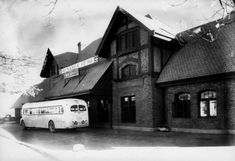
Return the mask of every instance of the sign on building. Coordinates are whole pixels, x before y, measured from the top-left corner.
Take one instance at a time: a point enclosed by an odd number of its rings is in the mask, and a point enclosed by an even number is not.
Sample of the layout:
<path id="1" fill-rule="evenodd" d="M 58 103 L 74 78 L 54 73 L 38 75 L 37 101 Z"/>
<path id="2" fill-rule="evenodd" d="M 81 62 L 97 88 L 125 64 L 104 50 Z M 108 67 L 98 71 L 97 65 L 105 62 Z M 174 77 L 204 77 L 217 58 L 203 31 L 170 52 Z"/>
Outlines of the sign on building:
<path id="1" fill-rule="evenodd" d="M 60 74 L 63 74 L 65 79 L 68 78 L 69 78 L 79 75 L 79 71 L 78 69 L 92 64 L 98 62 L 98 56 L 96 56 L 85 60 L 72 65 L 67 67 L 60 70 Z"/>
<path id="2" fill-rule="evenodd" d="M 62 75 L 64 75 L 64 79 L 70 78 L 75 76 L 79 75 L 79 69 L 74 69 L 72 70 L 67 72 Z"/>

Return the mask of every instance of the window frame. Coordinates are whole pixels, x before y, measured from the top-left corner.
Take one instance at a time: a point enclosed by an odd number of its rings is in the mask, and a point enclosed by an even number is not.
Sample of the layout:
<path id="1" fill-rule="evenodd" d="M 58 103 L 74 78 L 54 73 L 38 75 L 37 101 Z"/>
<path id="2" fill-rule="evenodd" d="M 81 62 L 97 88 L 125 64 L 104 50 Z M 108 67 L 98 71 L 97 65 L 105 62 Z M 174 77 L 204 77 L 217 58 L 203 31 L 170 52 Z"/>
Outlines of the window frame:
<path id="1" fill-rule="evenodd" d="M 136 123 L 136 97 L 135 95 L 131 95 L 129 96 L 122 96 L 121 99 L 121 123 Z M 126 105 L 122 103 L 125 101 L 122 101 L 126 99 L 124 98 L 128 98 L 128 101 Z M 132 98 L 134 98 L 134 101 L 132 101 Z M 124 112 L 126 113 L 123 113 Z"/>
<path id="2" fill-rule="evenodd" d="M 172 117 L 175 118 L 182 118 L 184 119 L 191 118 L 191 94 L 188 92 L 179 92 L 174 95 L 174 102 L 172 104 Z M 181 100 L 180 97 L 181 95 L 185 94 L 189 95 L 189 99 Z"/>
<path id="3" fill-rule="evenodd" d="M 216 118 L 218 115 L 218 107 L 217 94 L 216 90 L 214 90 L 208 89 L 210 90 L 205 90 L 198 92 L 198 117 L 201 118 Z M 210 102 L 212 101 L 216 101 L 216 106 L 215 111 L 216 109 L 216 115 L 214 116 L 211 115 L 210 110 Z M 202 101 L 206 102 L 206 107 L 207 109 L 206 116 L 202 116 L 201 113 L 201 103 Z M 208 98 L 201 98 L 203 93 L 205 93 L 208 92 Z M 212 94 L 212 98 L 209 97 L 210 93 L 209 95 L 209 92 L 213 92 Z"/>
<path id="4" fill-rule="evenodd" d="M 121 68 L 121 79 L 126 80 L 128 80 L 136 77 L 137 75 L 137 65 L 133 64 L 127 64 Z M 124 76 L 124 70 L 128 70 L 128 75 L 126 76 Z"/>
<path id="5" fill-rule="evenodd" d="M 120 55 L 124 53 L 132 52 L 136 50 L 137 50 L 140 45 L 140 32 L 139 27 L 133 27 L 135 28 L 128 29 L 120 33 L 116 36 L 116 53 Z M 128 40 L 130 40 L 131 44 L 131 45 L 128 44 Z M 128 35 L 131 35 L 131 38 L 128 38 Z"/>

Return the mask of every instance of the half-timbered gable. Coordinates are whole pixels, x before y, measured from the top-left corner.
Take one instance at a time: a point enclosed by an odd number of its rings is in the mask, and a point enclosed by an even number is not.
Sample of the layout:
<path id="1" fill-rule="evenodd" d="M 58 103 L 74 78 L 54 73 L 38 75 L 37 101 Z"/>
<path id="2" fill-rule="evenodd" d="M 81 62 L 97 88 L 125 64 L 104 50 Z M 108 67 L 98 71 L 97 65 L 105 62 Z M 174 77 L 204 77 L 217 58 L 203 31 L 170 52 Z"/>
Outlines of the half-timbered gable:
<path id="1" fill-rule="evenodd" d="M 161 123 L 161 114 L 162 112 L 160 103 L 153 99 L 154 94 L 157 98 L 157 100 L 161 100 L 161 93 L 156 88 L 154 84 L 156 80 L 156 76 L 153 71 L 159 66 L 156 72 L 160 72 L 163 65 L 161 60 L 163 56 L 161 47 L 159 47 L 159 53 L 154 48 L 153 41 L 157 46 L 158 41 L 161 44 L 172 45 L 175 43 L 175 35 L 170 28 L 148 15 L 144 16 L 127 11 L 119 7 L 118 6 L 109 24 L 98 48 L 97 53 L 100 57 L 103 57 L 113 61 L 113 89 L 112 93 L 113 97 L 113 118 L 114 128 L 126 128 L 141 129 L 143 125 L 148 130 L 153 130 L 154 126 Z M 149 117 L 147 116 L 154 114 L 155 119 Z M 153 57 L 154 51 L 158 57 Z M 155 64 L 156 62 L 160 64 Z"/>

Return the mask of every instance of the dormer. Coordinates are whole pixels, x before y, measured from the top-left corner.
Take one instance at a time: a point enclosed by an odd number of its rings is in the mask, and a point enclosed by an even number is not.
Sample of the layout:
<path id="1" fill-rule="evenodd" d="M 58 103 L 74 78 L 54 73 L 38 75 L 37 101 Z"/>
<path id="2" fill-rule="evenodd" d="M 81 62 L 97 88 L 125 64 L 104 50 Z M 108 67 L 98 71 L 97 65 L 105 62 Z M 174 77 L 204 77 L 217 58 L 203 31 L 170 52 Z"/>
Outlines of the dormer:
<path id="1" fill-rule="evenodd" d="M 71 52 L 67 52 L 54 56 L 53 55 L 50 50 L 49 48 L 47 51 L 47 52 L 40 75 L 43 78 L 49 78 L 53 76 L 59 75 L 60 74 L 59 71 L 61 69 L 69 66 L 76 63 L 77 62 L 78 54 L 76 53 Z"/>
<path id="2" fill-rule="evenodd" d="M 40 75 L 43 78 L 49 78 L 55 75 L 59 75 L 59 66 L 56 61 L 49 48 L 48 48 L 46 56 L 44 60 L 43 66 L 42 67 Z"/>

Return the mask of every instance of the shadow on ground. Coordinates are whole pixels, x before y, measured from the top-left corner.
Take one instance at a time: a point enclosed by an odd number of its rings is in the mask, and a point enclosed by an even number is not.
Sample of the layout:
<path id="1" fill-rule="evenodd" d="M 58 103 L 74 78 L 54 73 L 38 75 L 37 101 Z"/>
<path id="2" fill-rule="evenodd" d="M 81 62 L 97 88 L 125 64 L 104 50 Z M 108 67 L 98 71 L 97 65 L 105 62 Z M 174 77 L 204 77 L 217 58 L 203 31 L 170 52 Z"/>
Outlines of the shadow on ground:
<path id="1" fill-rule="evenodd" d="M 25 131 L 22 131 L 19 125 L 15 123 L 5 123 L 0 125 L 4 129 L 14 135 L 18 140 L 48 148 L 53 149 L 68 149 L 66 150 L 72 149 L 74 144 L 82 144 L 88 149 L 102 150 L 105 149 L 111 149 L 115 147 L 150 147 L 169 146 L 186 147 L 209 146 L 228 146 L 235 145 L 235 135 L 221 134 L 197 134 L 193 133 L 171 132 L 145 132 L 125 130 L 104 129 L 100 128 L 85 128 L 73 129 L 59 130 L 55 133 L 49 133 L 48 129 L 44 129 L 32 128 Z"/>

